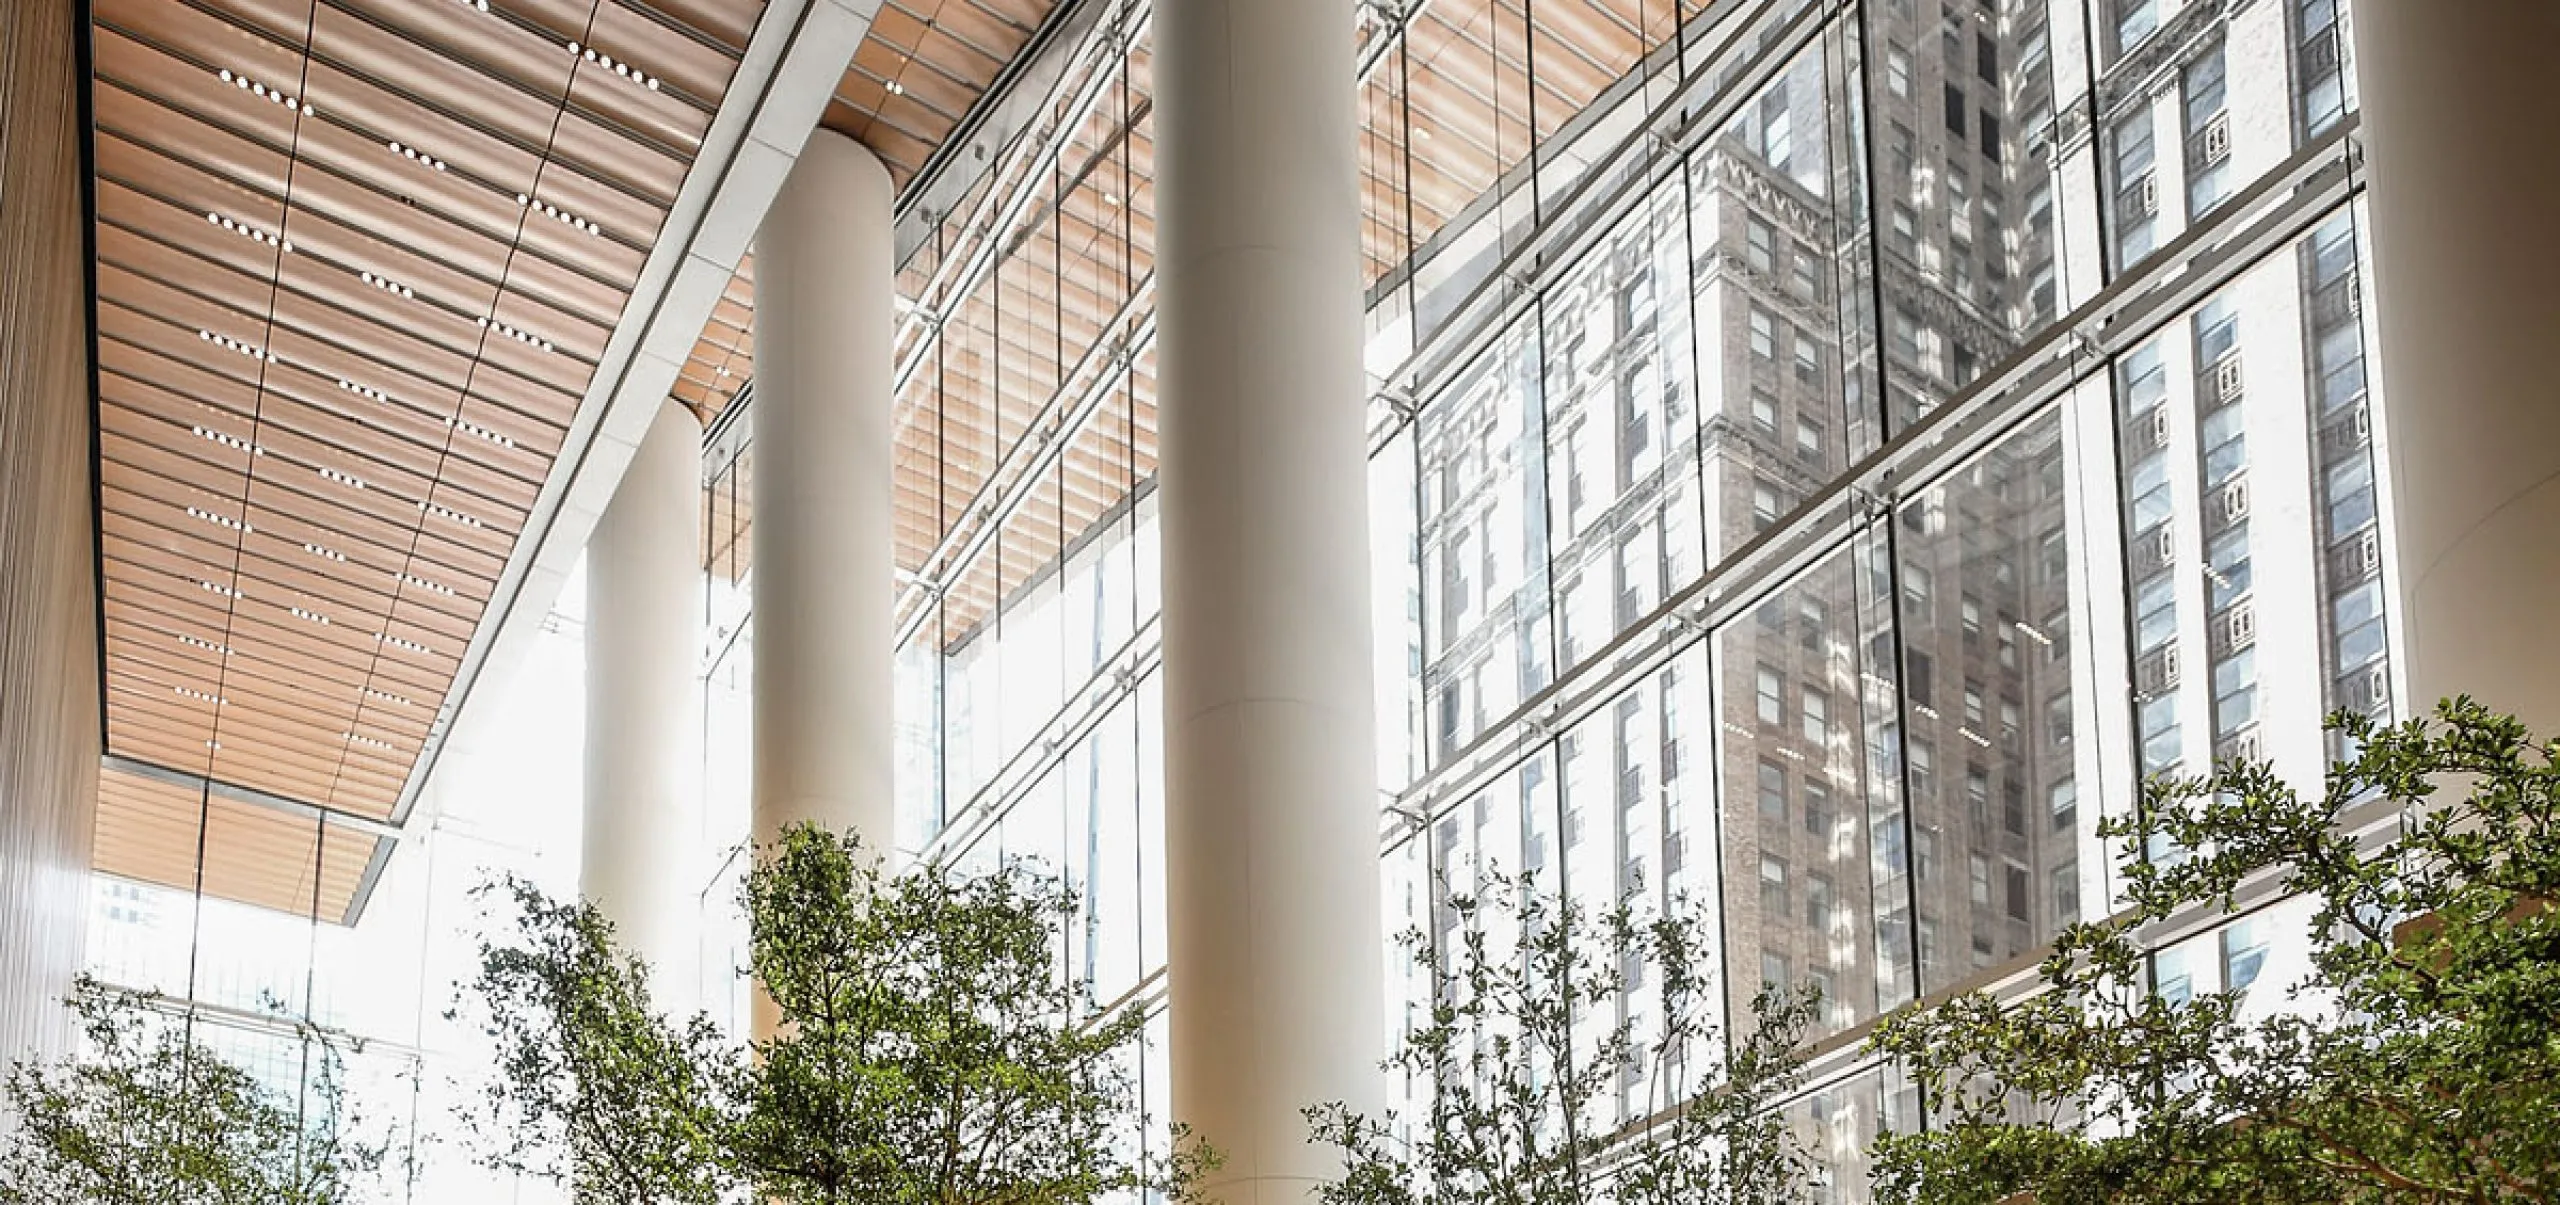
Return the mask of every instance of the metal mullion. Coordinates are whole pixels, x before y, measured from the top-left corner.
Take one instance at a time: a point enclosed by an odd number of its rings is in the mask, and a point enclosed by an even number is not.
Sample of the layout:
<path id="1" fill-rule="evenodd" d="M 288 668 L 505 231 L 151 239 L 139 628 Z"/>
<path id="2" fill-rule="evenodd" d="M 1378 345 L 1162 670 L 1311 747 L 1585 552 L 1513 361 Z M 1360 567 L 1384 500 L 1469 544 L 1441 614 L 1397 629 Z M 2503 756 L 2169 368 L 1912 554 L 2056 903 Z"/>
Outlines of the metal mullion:
<path id="1" fill-rule="evenodd" d="M 1009 248 L 1005 232 L 1014 229 L 1040 191 L 1026 178 L 1008 187 L 991 187 L 966 226 L 977 231 L 979 217 L 1002 201 L 994 221 L 981 231 L 976 247 L 962 260 L 944 259 L 923 292 L 933 296 L 936 286 L 949 282 L 941 295 L 947 299 L 941 311 L 909 320 L 929 322 L 931 336 L 896 368 L 891 385 L 895 397 L 920 368 L 924 350 L 940 342 L 950 312 L 965 304 L 964 298 L 991 275 Z M 1098 102 L 1110 79 L 1108 73 L 1096 69 L 1082 85 L 1068 116 L 1059 122 L 1038 153 L 1021 160 L 1026 172 L 1037 172 L 1042 164 L 1054 164 Z M 955 262 L 962 266 L 956 273 L 950 270 Z"/>
<path id="2" fill-rule="evenodd" d="M 1121 331 L 1119 338 L 1098 338 L 1070 372 L 1062 373 L 1060 383 L 1021 437 L 999 458 L 959 516 L 943 518 L 943 538 L 921 563 L 917 582 L 908 587 L 907 598 L 944 594 L 958 585 L 1036 484 L 1040 473 L 1055 461 L 1119 382 L 1127 379 L 1136 359 L 1152 341 L 1155 317 L 1151 304 L 1153 274 L 1143 279 L 1105 329 L 1105 335 Z M 915 633 L 917 622 L 911 618 L 899 631 L 895 640 L 901 644 Z M 971 514 L 984 514 L 983 524 L 964 533 L 960 524 Z M 1086 372 L 1108 354 L 1112 367 L 1095 377 Z M 1046 439 L 1032 435 L 1046 425 L 1056 428 Z M 945 442 L 943 463 L 947 465 L 949 449 Z M 1007 470 L 1018 470 L 1008 481 Z"/>

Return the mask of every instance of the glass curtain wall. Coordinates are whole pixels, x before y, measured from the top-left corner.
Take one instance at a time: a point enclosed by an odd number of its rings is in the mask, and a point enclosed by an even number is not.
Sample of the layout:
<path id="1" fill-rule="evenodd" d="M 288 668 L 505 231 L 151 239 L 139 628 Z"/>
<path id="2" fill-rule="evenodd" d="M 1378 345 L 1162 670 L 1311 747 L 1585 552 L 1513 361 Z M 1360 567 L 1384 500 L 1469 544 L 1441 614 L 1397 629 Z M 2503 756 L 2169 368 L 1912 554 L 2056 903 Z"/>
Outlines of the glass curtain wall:
<path id="1" fill-rule="evenodd" d="M 359 1134 L 390 1145 L 384 1168 L 358 1192 L 366 1201 L 566 1202 L 565 1187 L 483 1170 L 465 1116 L 481 1102 L 490 1060 L 486 1035 L 468 1018 L 447 1015 L 478 968 L 478 938 L 494 915 L 478 888 L 504 875 L 521 875 L 557 897 L 575 893 L 580 805 L 581 610 L 574 585 L 487 716 L 450 739 L 431 788 L 392 844 L 378 827 L 288 812 L 197 790 L 147 784 L 166 813 L 162 839 L 201 850 L 200 834 L 261 856 L 195 857 L 184 881 L 148 882 L 105 866 L 93 878 L 87 971 L 105 986 L 156 994 L 155 1007 L 287 1100 L 313 1106 L 328 1054 L 299 1027 L 317 1029 L 344 1060 L 335 1074 Z"/>
<path id="2" fill-rule="evenodd" d="M 1915 998 L 2017 973 L 2063 925 L 2115 907 L 2098 818 L 2131 806 L 2141 777 L 2250 753 L 2315 782 L 2326 708 L 2394 708 L 2385 461 L 2368 391 L 2359 187 L 2344 169 L 2354 101 L 2345 5 L 2325 0 L 2239 6 L 2175 0 L 1456 0 L 1362 7 L 1359 31 L 1381 803 L 1397 821 L 1382 853 L 1389 925 L 1448 939 L 1444 894 L 1500 869 L 1585 900 L 1685 898 L 1711 918 L 1730 1023 L 1764 982 L 1818 983 L 1837 1031 Z M 1035 860 L 1074 881 L 1087 901 L 1060 968 L 1091 983 L 1091 1005 L 1157 1007 L 1163 958 L 1149 48 L 1144 4 L 1111 9 L 1027 128 L 903 268 L 898 390 L 900 846 L 913 857 Z M 746 447 L 720 467 L 705 508 L 713 565 L 712 775 L 742 800 L 742 648 L 751 635 Z M 1884 1071 L 1844 1067 L 1794 1107 L 1834 1168 L 1836 1200 L 1861 1200 L 1865 1135 L 1929 1122 Z M 2286 963 L 2281 909 L 2217 935 L 2217 982 L 2253 983 Z M 1630 1077 L 1615 1108 L 1634 1117 L 1683 1089 Z M 1428 995 L 1396 976 L 1391 1022 Z M 2320 623 L 2257 626 L 2261 606 Z"/>

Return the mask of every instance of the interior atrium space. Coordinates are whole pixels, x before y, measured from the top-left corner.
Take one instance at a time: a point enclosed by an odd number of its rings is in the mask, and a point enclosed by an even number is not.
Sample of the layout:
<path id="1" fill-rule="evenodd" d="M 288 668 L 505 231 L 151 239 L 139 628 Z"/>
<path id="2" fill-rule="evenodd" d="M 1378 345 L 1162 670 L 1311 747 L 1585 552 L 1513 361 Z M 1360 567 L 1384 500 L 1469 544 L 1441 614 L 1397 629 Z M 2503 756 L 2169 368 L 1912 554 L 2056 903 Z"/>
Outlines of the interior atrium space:
<path id="1" fill-rule="evenodd" d="M 1208 1195 L 1310 1203 L 1342 1164 L 1300 1114 L 1327 1101 L 1427 1118 L 1439 1087 L 1399 1059 L 1454 989 L 1413 951 L 1462 951 L 1505 894 L 1700 920 L 1673 976 L 1636 967 L 1570 1022 L 1564 1062 L 1610 1035 L 1663 1055 L 1611 1071 L 1587 1121 L 1634 1135 L 1717 1082 L 1770 990 L 1818 996 L 1774 1112 L 1813 1161 L 1800 1200 L 1876 1202 L 1877 1138 L 1944 1130 L 1953 1116 L 1874 1041 L 1887 1020 L 1970 993 L 2021 1000 L 2058 942 L 2137 907 L 2142 874 L 2197 851 L 2120 839 L 2158 784 L 2249 763 L 2307 797 L 2363 745 L 2334 716 L 2410 721 L 2458 694 L 2559 733 L 2560 397 L 2546 363 L 2560 319 L 2559 17 L 2537 0 L 26 0 L 0 14 L 0 1059 L 28 1068 L 98 1055 L 82 1004 L 131 1001 L 300 1119 L 345 1111 L 386 1135 L 342 1200 L 599 1201 L 563 1163 L 491 1157 L 486 1107 L 515 1067 L 476 1004 L 516 884 L 597 909 L 669 1017 L 703 1014 L 707 1043 L 788 1035 L 751 908 L 761 858 L 799 824 L 858 838 L 885 875 L 1029 872 L 1068 891 L 1045 957 L 1077 1026 L 1129 1021 L 1127 1151 L 1171 1159 L 1186 1132 L 1215 1146 Z M 2318 901 L 2262 876 L 2137 931 L 2149 993 L 2277 1016 L 2316 965 Z"/>

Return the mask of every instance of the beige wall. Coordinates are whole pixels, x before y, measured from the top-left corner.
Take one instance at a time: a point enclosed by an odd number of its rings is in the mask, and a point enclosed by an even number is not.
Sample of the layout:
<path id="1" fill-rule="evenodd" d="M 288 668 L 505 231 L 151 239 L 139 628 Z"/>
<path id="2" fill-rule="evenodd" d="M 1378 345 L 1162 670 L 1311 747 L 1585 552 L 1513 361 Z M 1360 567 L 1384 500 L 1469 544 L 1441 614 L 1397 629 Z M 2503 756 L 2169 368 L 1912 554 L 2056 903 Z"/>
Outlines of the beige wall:
<path id="1" fill-rule="evenodd" d="M 56 1044 L 68 1033 L 58 1001 L 83 955 L 86 882 L 99 751 L 99 705 L 84 270 L 73 5 L 52 0 L 0 1 L 0 1059 Z"/>

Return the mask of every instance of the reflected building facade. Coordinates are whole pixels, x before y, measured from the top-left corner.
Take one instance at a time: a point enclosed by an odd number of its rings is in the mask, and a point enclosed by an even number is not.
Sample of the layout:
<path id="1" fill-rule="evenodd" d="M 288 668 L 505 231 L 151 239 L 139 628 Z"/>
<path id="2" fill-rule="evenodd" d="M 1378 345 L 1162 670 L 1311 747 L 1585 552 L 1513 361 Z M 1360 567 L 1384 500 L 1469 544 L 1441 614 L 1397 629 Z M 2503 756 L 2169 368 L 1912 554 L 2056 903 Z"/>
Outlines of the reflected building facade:
<path id="1" fill-rule="evenodd" d="M 2323 713 L 2396 707 L 2384 458 L 2367 381 L 2360 186 L 2345 169 L 2355 102 L 2341 7 L 2330 0 L 1870 0 L 1866 3 L 1463 0 L 1362 9 L 1361 55 L 1382 845 L 1390 928 L 1455 937 L 1447 894 L 1518 872 L 1588 904 L 1681 898 L 1709 919 L 1723 1022 L 1742 1027 L 1764 983 L 1816 983 L 1839 1031 L 1917 998 L 2015 975 L 2065 924 L 2113 912 L 2117 881 L 2097 823 L 2132 806 L 2142 779 L 2257 755 L 2307 784 L 2327 759 Z M 910 857 L 1033 859 L 1069 876 L 1085 898 L 1064 961 L 1095 1007 L 1161 1008 L 1163 964 L 1149 57 L 1145 6 L 1117 5 L 1073 58 L 1038 117 L 959 208 L 927 217 L 900 278 L 900 849 Z M 711 456 L 713 793 L 743 825 L 743 644 L 752 638 L 752 448 L 730 434 Z M 1860 1199 L 1867 1138 L 1929 1121 L 1883 1072 L 1847 1060 L 1791 1107 L 1823 1150 L 1837 1200 Z M 2256 983 L 2286 960 L 2279 914 L 2162 953 L 2161 991 Z M 1614 1117 L 1637 1117 L 1693 1086 L 1624 1073 Z M 1640 985 L 1619 1005 L 1640 1030 L 1660 1007 Z M 1161 1046 L 1140 1055 L 1149 1096 L 1162 1090 Z M 1399 1008 L 1430 990 L 1393 973 Z"/>

